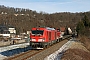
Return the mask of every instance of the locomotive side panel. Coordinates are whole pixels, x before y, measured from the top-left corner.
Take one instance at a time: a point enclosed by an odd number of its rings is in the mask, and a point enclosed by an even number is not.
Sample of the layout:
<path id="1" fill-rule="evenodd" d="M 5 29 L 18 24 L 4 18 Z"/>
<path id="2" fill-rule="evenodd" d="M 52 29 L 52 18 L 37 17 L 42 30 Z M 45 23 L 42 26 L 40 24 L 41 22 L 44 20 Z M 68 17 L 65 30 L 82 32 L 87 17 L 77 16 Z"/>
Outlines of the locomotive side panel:
<path id="1" fill-rule="evenodd" d="M 50 40 L 56 40 L 56 34 L 55 36 L 56 31 L 52 31 L 51 37 L 53 38 Z"/>

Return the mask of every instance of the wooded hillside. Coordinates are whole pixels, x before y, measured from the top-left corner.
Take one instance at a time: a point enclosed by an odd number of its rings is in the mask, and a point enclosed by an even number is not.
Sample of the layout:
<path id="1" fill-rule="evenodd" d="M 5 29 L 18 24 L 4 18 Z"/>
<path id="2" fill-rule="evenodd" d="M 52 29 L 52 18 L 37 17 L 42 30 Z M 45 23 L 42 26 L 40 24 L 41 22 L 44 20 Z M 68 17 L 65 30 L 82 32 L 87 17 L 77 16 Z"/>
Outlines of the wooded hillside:
<path id="1" fill-rule="evenodd" d="M 77 23 L 83 19 L 85 15 L 86 15 L 90 22 L 90 11 L 86 12 L 74 13 L 67 12 L 53 13 L 51 14 L 43 12 L 38 13 L 35 11 L 33 11 L 29 9 L 20 8 L 8 7 L 3 6 L 5 5 L 0 5 L 0 24 L 8 25 L 12 25 L 12 26 L 16 27 L 18 33 L 22 32 L 26 32 L 26 31 L 31 29 L 32 27 L 41 26 L 49 26 L 57 28 L 64 27 L 69 27 L 73 28 L 76 27 Z"/>

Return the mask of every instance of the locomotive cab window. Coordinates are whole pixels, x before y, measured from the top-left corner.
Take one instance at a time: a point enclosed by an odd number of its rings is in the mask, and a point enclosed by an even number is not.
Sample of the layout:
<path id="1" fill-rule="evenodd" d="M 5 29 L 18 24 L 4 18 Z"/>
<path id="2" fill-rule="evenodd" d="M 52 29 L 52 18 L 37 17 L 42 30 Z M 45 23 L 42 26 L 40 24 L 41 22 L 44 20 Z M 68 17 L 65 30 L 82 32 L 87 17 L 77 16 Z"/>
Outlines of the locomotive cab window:
<path id="1" fill-rule="evenodd" d="M 45 31 L 41 30 L 32 30 L 32 34 L 36 35 L 40 34 L 38 35 L 43 35 L 43 32 Z"/>

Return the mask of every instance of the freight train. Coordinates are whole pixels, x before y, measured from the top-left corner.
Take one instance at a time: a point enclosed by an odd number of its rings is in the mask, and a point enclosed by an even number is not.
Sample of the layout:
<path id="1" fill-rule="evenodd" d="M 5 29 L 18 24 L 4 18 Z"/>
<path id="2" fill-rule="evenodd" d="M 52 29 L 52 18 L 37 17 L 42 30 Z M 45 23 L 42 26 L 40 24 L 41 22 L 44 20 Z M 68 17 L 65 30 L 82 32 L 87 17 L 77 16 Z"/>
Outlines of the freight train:
<path id="1" fill-rule="evenodd" d="M 60 38 L 62 38 L 60 29 L 58 29 L 47 27 L 36 27 L 35 29 L 35 27 L 31 29 L 30 38 L 30 46 L 33 48 L 44 48 L 57 42 L 59 42 L 63 39 Z"/>

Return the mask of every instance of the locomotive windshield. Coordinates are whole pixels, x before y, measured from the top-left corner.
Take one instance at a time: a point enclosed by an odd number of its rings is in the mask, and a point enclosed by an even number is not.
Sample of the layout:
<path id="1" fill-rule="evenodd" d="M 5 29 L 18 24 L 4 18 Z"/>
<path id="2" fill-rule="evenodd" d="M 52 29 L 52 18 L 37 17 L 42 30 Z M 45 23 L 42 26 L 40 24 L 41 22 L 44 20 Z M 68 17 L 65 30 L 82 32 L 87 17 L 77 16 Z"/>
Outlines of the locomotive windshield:
<path id="1" fill-rule="evenodd" d="M 32 30 L 32 34 L 36 35 L 40 34 L 38 35 L 43 35 L 43 32 L 45 31 L 41 30 Z"/>

